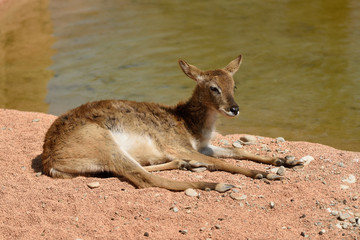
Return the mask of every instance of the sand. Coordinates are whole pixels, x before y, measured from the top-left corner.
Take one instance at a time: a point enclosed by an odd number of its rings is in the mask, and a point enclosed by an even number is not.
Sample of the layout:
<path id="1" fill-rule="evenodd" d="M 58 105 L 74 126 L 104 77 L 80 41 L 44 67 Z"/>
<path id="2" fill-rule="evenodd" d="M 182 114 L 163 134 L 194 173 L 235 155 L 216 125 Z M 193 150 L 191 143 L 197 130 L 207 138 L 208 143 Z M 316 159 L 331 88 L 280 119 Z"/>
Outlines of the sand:
<path id="1" fill-rule="evenodd" d="M 315 159 L 308 165 L 299 169 L 286 169 L 285 180 L 272 182 L 261 180 L 255 180 L 239 175 L 222 172 L 195 172 L 176 170 L 153 173 L 175 179 L 197 181 L 202 180 L 231 183 L 239 187 L 224 193 L 196 190 L 199 197 L 189 197 L 183 192 L 174 192 L 157 188 L 137 189 L 132 185 L 117 178 L 92 178 L 80 177 L 73 179 L 54 179 L 41 174 L 40 157 L 44 136 L 48 128 L 56 117 L 48 114 L 0 109 L 0 168 L 2 172 L 0 179 L 0 239 L 168 239 L 360 239 L 360 198 L 360 153 L 338 150 L 324 145 L 304 142 L 287 142 L 277 143 L 275 139 L 258 136 L 256 145 L 243 146 L 249 151 L 260 154 L 293 155 L 298 158 L 310 155 Z M 218 135 L 212 142 L 217 145 L 226 145 L 238 140 L 242 135 L 236 134 L 227 136 Z M 238 161 L 229 159 L 228 162 L 261 170 L 270 171 L 270 166 L 246 161 Z M 99 187 L 90 189 L 87 184 L 98 181 Z"/>

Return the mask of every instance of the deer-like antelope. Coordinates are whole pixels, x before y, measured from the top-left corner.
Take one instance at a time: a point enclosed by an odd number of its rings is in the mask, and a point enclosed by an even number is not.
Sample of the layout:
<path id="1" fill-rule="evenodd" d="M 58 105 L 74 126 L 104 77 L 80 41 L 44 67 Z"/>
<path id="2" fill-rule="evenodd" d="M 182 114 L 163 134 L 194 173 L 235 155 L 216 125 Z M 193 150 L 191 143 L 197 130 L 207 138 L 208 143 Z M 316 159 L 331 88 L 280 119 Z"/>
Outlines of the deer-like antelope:
<path id="1" fill-rule="evenodd" d="M 216 119 L 218 113 L 232 118 L 239 114 L 239 108 L 234 99 L 234 83 L 233 76 L 240 66 L 242 55 L 229 63 L 225 68 L 211 71 L 204 71 L 179 59 L 179 64 L 184 73 L 190 78 L 196 81 L 196 86 L 191 97 L 188 101 L 179 103 L 173 107 L 153 103 L 118 100 L 106 100 L 87 103 L 58 117 L 46 133 L 42 156 L 43 172 L 50 176 L 60 178 L 70 178 L 82 175 L 88 175 L 96 173 L 109 172 L 118 177 L 124 177 L 139 188 L 152 187 L 158 187 L 176 191 L 181 191 L 189 188 L 214 190 L 222 192 L 232 189 L 233 185 L 222 183 L 176 181 L 159 176 L 150 172 L 174 169 L 192 169 L 204 167 L 211 171 L 219 170 L 234 173 L 242 174 L 255 179 L 266 178 L 270 180 L 278 180 L 280 176 L 262 171 L 252 170 L 227 163 L 219 158 L 245 159 L 277 166 L 283 165 L 289 167 L 295 166 L 303 163 L 293 158 L 278 158 L 258 156 L 237 148 L 223 148 L 210 145 L 209 141 L 213 132 Z"/>

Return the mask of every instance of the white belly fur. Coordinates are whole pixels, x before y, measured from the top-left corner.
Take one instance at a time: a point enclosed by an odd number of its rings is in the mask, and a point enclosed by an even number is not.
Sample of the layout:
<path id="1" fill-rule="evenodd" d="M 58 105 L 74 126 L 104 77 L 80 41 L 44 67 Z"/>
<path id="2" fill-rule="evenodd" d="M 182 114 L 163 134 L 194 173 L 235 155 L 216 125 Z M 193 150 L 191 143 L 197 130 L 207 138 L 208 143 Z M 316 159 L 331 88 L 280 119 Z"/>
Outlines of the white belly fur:
<path id="1" fill-rule="evenodd" d="M 143 166 L 157 164 L 163 162 L 164 156 L 158 149 L 156 145 L 152 139 L 147 135 L 142 135 L 123 132 L 111 132 L 113 136 L 114 140 L 117 144 L 121 152 L 123 152 L 125 157 L 129 158 L 137 162 Z"/>

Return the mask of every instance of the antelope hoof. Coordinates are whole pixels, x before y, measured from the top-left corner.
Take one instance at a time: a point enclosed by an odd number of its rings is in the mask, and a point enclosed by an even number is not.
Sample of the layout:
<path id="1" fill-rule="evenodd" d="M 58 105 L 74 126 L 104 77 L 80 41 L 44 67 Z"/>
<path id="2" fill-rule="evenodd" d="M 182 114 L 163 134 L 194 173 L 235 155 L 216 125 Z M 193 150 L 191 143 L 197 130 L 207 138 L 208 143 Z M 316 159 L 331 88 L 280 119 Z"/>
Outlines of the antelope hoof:
<path id="1" fill-rule="evenodd" d="M 215 188 L 215 190 L 221 193 L 225 192 L 235 187 L 236 186 L 228 184 L 222 183 L 218 183 Z"/>
<path id="2" fill-rule="evenodd" d="M 189 163 L 191 167 L 196 168 L 203 167 L 207 167 L 208 165 L 209 164 L 200 162 L 192 160 L 191 160 Z"/>
<path id="3" fill-rule="evenodd" d="M 263 174 L 259 173 L 255 175 L 254 178 L 255 179 L 262 179 L 264 177 Z"/>
<path id="4" fill-rule="evenodd" d="M 284 158 L 280 158 L 275 160 L 274 163 L 275 166 L 284 166 L 290 168 L 296 166 L 300 166 L 304 164 L 304 161 L 302 160 L 296 160 L 294 156 L 287 156 Z"/>
<path id="5" fill-rule="evenodd" d="M 266 179 L 271 180 L 280 180 L 284 178 L 280 176 L 275 174 L 267 174 Z"/>

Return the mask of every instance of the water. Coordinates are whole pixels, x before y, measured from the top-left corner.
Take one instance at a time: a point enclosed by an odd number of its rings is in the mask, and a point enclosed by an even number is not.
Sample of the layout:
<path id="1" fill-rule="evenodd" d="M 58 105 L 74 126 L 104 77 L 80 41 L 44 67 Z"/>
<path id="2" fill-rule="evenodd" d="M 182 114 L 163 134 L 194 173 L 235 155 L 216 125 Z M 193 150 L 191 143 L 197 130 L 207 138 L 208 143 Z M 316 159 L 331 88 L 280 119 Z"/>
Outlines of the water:
<path id="1" fill-rule="evenodd" d="M 58 114 L 86 102 L 101 99 L 123 99 L 158 102 L 171 105 L 190 96 L 195 83 L 184 75 L 177 64 L 178 58 L 183 58 L 202 69 L 221 68 L 241 53 L 244 57 L 243 63 L 235 78 L 237 84 L 236 99 L 240 107 L 240 116 L 235 119 L 220 118 L 217 128 L 222 133 L 246 133 L 274 137 L 281 136 L 288 140 L 293 140 L 317 142 L 348 150 L 360 151 L 360 51 L 358 44 L 360 37 L 360 4 L 357 0 L 339 1 L 332 0 L 314 1 L 190 1 L 186 0 L 172 1 L 133 1 L 71 0 L 54 1 L 38 1 L 40 6 L 47 6 L 48 12 L 38 16 L 51 15 L 38 24 L 53 27 L 46 42 L 30 44 L 31 49 L 43 49 L 43 70 L 53 75 L 38 76 L 42 83 L 34 84 L 42 95 L 37 97 L 37 106 L 43 105 L 43 111 Z M 11 108 L 24 109 L 24 102 L 17 101 L 18 96 L 8 94 L 3 101 L 12 102 Z M 46 82 L 48 91 L 44 100 Z"/>

